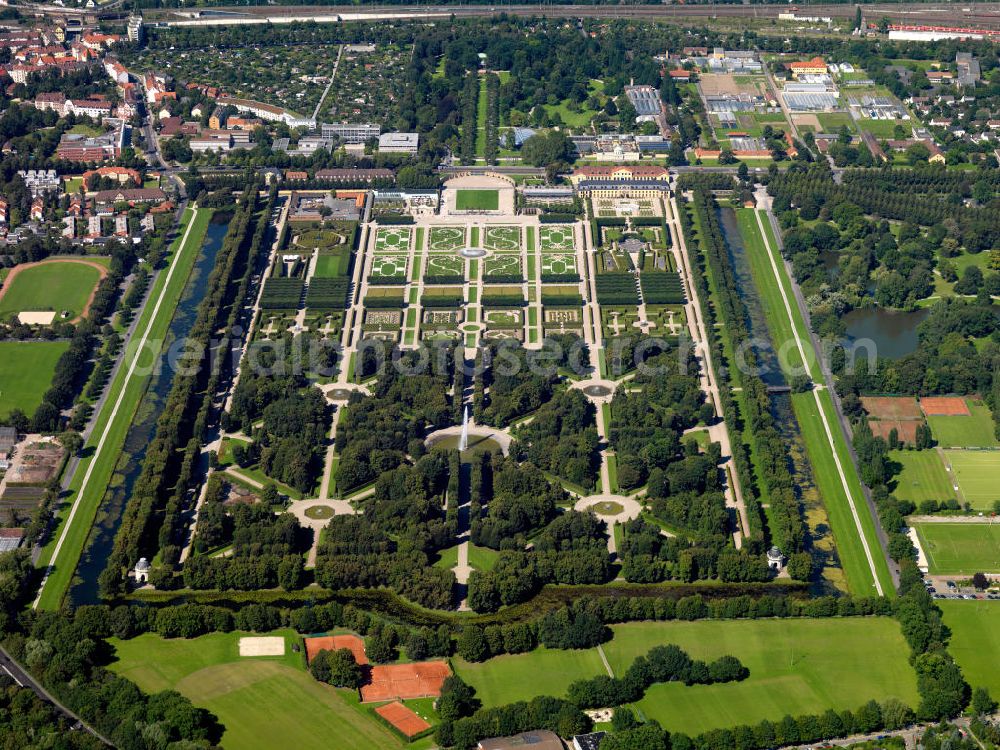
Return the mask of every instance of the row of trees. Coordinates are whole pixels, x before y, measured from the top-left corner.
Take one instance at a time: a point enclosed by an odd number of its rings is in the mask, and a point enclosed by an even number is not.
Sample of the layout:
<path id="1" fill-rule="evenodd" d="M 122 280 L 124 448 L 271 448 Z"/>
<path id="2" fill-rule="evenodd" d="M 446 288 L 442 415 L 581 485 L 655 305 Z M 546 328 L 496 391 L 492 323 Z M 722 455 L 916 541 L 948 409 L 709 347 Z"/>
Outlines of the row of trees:
<path id="1" fill-rule="evenodd" d="M 229 358 L 215 358 L 209 363 L 209 341 L 219 329 L 231 330 L 239 314 L 257 254 L 262 251 L 265 228 L 254 224 L 258 185 L 254 183 L 247 186 L 240 198 L 237 209 L 208 280 L 208 288 L 198 307 L 197 317 L 188 336 L 190 351 L 192 343 L 201 347 L 189 364 L 198 365 L 176 374 L 157 426 L 156 435 L 146 450 L 141 473 L 135 484 L 106 567 L 99 578 L 104 595 L 114 595 L 124 590 L 127 573 L 148 548 L 159 548 L 165 563 L 170 566 L 178 560 L 180 551 L 178 544 L 183 512 L 189 500 L 189 489 L 195 484 L 195 470 L 208 420 L 212 394 L 217 392 Z M 272 190 L 268 208 L 273 202 L 276 193 Z M 259 222 L 265 225 L 267 212 Z"/>

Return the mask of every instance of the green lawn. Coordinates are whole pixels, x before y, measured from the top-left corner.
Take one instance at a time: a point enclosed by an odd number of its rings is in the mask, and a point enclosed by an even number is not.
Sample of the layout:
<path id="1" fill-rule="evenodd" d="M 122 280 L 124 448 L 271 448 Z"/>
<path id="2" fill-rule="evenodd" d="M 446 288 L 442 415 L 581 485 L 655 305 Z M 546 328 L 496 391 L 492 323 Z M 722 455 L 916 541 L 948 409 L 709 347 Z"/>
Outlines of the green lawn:
<path id="1" fill-rule="evenodd" d="M 92 126 L 85 123 L 78 123 L 69 129 L 68 133 L 73 134 L 81 134 L 90 137 L 96 137 L 101 135 L 105 132 L 103 128 Z"/>
<path id="2" fill-rule="evenodd" d="M 30 417 L 41 403 L 44 394 L 50 386 L 58 359 L 69 347 L 69 342 L 26 342 L 8 341 L 0 343 L 0 417 L 5 417 L 15 408 L 19 408 Z"/>
<path id="3" fill-rule="evenodd" d="M 962 498 L 978 510 L 992 510 L 995 502 L 1000 499 L 1000 451 L 976 451 L 944 450 L 946 461 L 950 466 L 961 491 Z"/>
<path id="4" fill-rule="evenodd" d="M 895 478 L 894 494 L 898 499 L 910 501 L 918 505 L 925 500 L 942 501 L 956 497 L 940 457 L 935 450 L 898 450 L 890 452 L 890 459 L 902 465 L 902 470 Z"/>
<path id="5" fill-rule="evenodd" d="M 350 261 L 351 253 L 345 248 L 343 251 L 336 254 L 322 254 L 317 257 L 315 273 L 315 277 L 322 278 L 330 278 L 343 276 L 347 274 Z"/>
<path id="6" fill-rule="evenodd" d="M 877 120 L 864 118 L 857 121 L 861 130 L 869 132 L 878 139 L 893 139 L 895 136 L 895 129 L 897 125 L 902 125 L 905 131 L 909 132 L 909 127 L 905 122 L 894 120 Z"/>
<path id="7" fill-rule="evenodd" d="M 497 706 L 528 699 L 539 695 L 564 696 L 567 685 L 577 679 L 583 679 L 606 673 L 596 649 L 576 650 L 551 650 L 540 647 L 530 653 L 500 656 L 481 663 L 469 663 L 458 657 L 453 657 L 452 664 L 456 673 L 476 688 L 478 697 L 486 707 Z"/>
<path id="8" fill-rule="evenodd" d="M 81 313 L 87 301 L 100 279 L 100 272 L 90 265 L 59 260 L 47 262 L 24 269 L 13 278 L 0 301 L 0 320 L 21 311 L 70 311 L 70 318 L 75 318 Z"/>
<path id="9" fill-rule="evenodd" d="M 486 82 L 486 77 L 479 78 L 479 93 L 477 101 L 476 138 L 476 147 L 475 152 L 477 158 L 485 158 L 486 150 L 487 130 L 488 96 Z"/>
<path id="10" fill-rule="evenodd" d="M 456 206 L 457 210 L 497 210 L 499 205 L 499 192 L 496 190 L 484 189 L 458 189 L 456 196 Z"/>
<path id="11" fill-rule="evenodd" d="M 989 408 L 980 402 L 968 400 L 967 404 L 970 410 L 970 416 L 929 416 L 927 420 L 934 438 L 943 448 L 956 447 L 995 447 L 999 445 L 994 432 L 994 423 Z"/>
<path id="12" fill-rule="evenodd" d="M 83 177 L 75 177 L 64 181 L 64 189 L 67 194 L 73 194 L 78 192 L 82 186 L 83 181 Z"/>
<path id="13" fill-rule="evenodd" d="M 818 398 L 812 393 L 793 394 L 792 401 L 816 482 L 823 498 L 838 550 L 840 561 L 853 593 L 860 595 L 875 594 L 872 572 L 859 534 L 864 534 L 883 593 L 889 595 L 895 589 L 877 537 L 875 523 L 865 501 L 862 486 L 837 419 L 832 400 L 826 391 L 819 391 Z M 780 258 L 772 228 L 764 213 L 760 214 L 764 236 L 757 223 L 754 209 L 737 209 L 737 215 L 740 231 L 745 243 L 753 277 L 760 296 L 771 337 L 779 355 L 780 364 L 786 373 L 804 372 L 815 381 L 819 371 L 815 366 L 816 356 L 804 319 L 794 299 L 791 281 Z M 797 345 L 793 344 L 797 332 L 806 359 L 805 367 Z M 838 469 L 838 459 L 847 481 L 847 492 Z M 851 508 L 852 499 L 860 522 L 860 531 Z M 783 286 L 788 305 L 780 291 Z M 827 425 L 833 440 L 832 448 Z"/>
<path id="14" fill-rule="evenodd" d="M 1000 696 L 1000 669 L 996 668 L 1000 660 L 1000 602 L 992 601 L 941 600 L 937 602 L 943 613 L 945 623 L 952 632 L 949 651 L 962 670 L 963 675 L 972 687 L 984 686 L 988 688 L 993 696 Z"/>
<path id="15" fill-rule="evenodd" d="M 291 645 L 298 640 L 294 632 L 285 630 L 270 634 L 285 636 L 287 654 L 282 657 L 239 657 L 238 650 L 239 633 L 216 633 L 193 639 L 165 639 L 149 633 L 127 641 L 111 639 L 119 660 L 110 666 L 116 672 L 136 682 L 146 692 L 174 689 L 215 714 L 226 727 L 221 744 L 231 750 L 265 747 L 287 747 L 303 750 L 333 747 L 400 748 L 405 744 L 359 706 L 353 692 L 329 687 L 314 680 L 305 669 L 302 653 L 291 652 Z"/>
<path id="16" fill-rule="evenodd" d="M 958 523 L 921 523 L 916 525 L 917 533 L 928 561 L 930 573 L 945 575 L 971 575 L 977 572 L 1000 573 L 1000 524 Z"/>
<path id="17" fill-rule="evenodd" d="M 131 422 L 150 379 L 149 364 L 157 347 L 161 345 L 201 247 L 213 212 L 209 209 L 188 209 L 184 213 L 177 237 L 171 245 L 170 265 L 158 274 L 151 287 L 149 298 L 138 319 L 134 336 L 124 354 L 123 364 L 108 387 L 109 396 L 98 415 L 84 454 L 70 483 L 69 492 L 57 514 L 55 527 L 38 561 L 38 566 L 53 565 L 37 602 L 41 609 L 58 609 L 69 587 L 101 501 L 108 486 Z M 66 520 L 75 503 L 76 509 L 71 525 L 66 529 Z M 153 312 L 157 300 L 162 300 L 154 318 Z M 113 421 L 111 416 L 116 404 L 118 408 Z M 61 543 L 57 557 L 54 549 Z M 138 346 L 145 340 L 146 347 Z"/>
<path id="18" fill-rule="evenodd" d="M 615 637 L 602 646 L 614 673 L 621 676 L 634 659 L 656 645 L 675 644 L 687 650 L 691 657 L 709 660 L 728 654 L 736 655 L 750 669 L 750 677 L 742 683 L 688 687 L 677 684 L 653 685 L 638 706 L 647 717 L 658 719 L 667 729 L 694 734 L 720 727 L 755 723 L 763 719 L 780 720 L 783 716 L 855 708 L 871 698 L 882 700 L 893 695 L 914 706 L 917 701 L 915 676 L 907 660 L 908 651 L 897 623 L 889 618 L 832 618 L 790 620 L 667 622 L 642 622 L 611 626 Z M 596 650 L 558 651 L 540 648 L 532 653 L 498 657 L 478 665 L 452 659 L 457 673 L 474 686 L 486 707 L 543 695 L 563 696 L 569 682 L 606 673 Z"/>
<path id="19" fill-rule="evenodd" d="M 693 658 L 712 659 L 728 654 L 736 655 L 750 671 L 750 678 L 740 683 L 687 687 L 677 684 L 654 685 L 639 704 L 644 714 L 672 730 L 695 734 L 715 728 L 758 722 L 766 718 L 776 722 L 784 716 L 856 708 L 869 699 L 899 698 L 913 707 L 918 702 L 915 675 L 907 660 L 908 651 L 897 622 L 887 618 L 816 619 L 812 620 L 712 621 L 693 622 L 635 623 L 613 626 L 615 638 L 603 647 L 614 671 L 618 675 L 639 655 L 658 643 L 674 643 L 687 651 Z"/>

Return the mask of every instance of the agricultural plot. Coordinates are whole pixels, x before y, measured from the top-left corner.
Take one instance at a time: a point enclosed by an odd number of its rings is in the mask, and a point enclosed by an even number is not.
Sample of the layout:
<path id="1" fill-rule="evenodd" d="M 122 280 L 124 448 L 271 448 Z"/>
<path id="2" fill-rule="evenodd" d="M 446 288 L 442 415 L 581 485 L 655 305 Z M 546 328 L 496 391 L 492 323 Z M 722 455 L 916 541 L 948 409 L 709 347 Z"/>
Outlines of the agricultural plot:
<path id="1" fill-rule="evenodd" d="M 563 226 L 543 226 L 539 228 L 539 245 L 542 252 L 571 252 L 575 251 L 574 228 L 570 224 Z"/>
<path id="2" fill-rule="evenodd" d="M 430 229 L 429 242 L 429 250 L 438 252 L 454 251 L 460 249 L 466 245 L 466 231 L 464 227 L 433 227 Z"/>
<path id="3" fill-rule="evenodd" d="M 541 270 L 542 280 L 546 281 L 548 277 L 559 277 L 558 280 L 563 281 L 568 280 L 568 277 L 574 277 L 578 278 L 575 255 L 568 253 L 547 253 L 541 256 Z"/>
<path id="4" fill-rule="evenodd" d="M 522 279 L 521 258 L 516 254 L 491 256 L 484 259 L 484 281 L 488 283 L 507 282 Z"/>
<path id="5" fill-rule="evenodd" d="M 992 510 L 995 502 L 1000 501 L 1000 451 L 944 450 L 946 463 L 952 467 L 952 474 L 958 485 L 962 496 L 975 510 Z"/>
<path id="6" fill-rule="evenodd" d="M 370 278 L 371 283 L 405 283 L 408 256 L 390 255 L 373 257 Z"/>
<path id="7" fill-rule="evenodd" d="M 395 253 L 402 252 L 408 252 L 410 246 L 411 236 L 411 230 L 407 227 L 379 227 L 376 232 L 374 243 L 374 248 L 375 252 Z"/>
<path id="8" fill-rule="evenodd" d="M 1000 524 L 976 523 L 920 523 L 915 526 L 921 545 L 926 556 L 931 574 L 972 576 L 975 572 L 1000 573 Z"/>
<path id="9" fill-rule="evenodd" d="M 483 246 L 488 249 L 498 251 L 514 251 L 520 249 L 520 228 L 511 226 L 487 226 L 483 233 Z"/>

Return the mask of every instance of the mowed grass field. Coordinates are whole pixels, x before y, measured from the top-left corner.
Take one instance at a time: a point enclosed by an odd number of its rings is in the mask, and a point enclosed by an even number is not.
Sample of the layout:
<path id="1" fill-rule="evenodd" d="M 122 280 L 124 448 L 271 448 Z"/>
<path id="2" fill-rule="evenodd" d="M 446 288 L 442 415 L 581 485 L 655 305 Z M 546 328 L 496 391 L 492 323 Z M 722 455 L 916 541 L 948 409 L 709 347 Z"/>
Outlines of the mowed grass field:
<path id="1" fill-rule="evenodd" d="M 695 658 L 710 660 L 728 654 L 738 656 L 751 673 L 743 683 L 687 687 L 677 684 L 654 685 L 637 705 L 647 717 L 656 719 L 671 730 L 694 734 L 716 728 L 757 722 L 764 719 L 779 721 L 783 716 L 855 708 L 868 700 L 895 697 L 914 707 L 918 701 L 915 675 L 908 661 L 908 650 L 897 622 L 888 618 L 835 618 L 808 620 L 715 621 L 651 623 L 630 623 L 612 627 L 616 637 L 603 647 L 614 672 L 618 674 L 655 644 L 673 642 Z"/>
<path id="2" fill-rule="evenodd" d="M 893 493 L 901 500 L 908 500 L 918 505 L 925 500 L 943 501 L 956 497 L 941 458 L 935 450 L 899 450 L 890 452 L 890 459 L 902 466 L 901 472 L 895 476 L 895 486 Z"/>
<path id="3" fill-rule="evenodd" d="M 71 318 L 80 314 L 89 297 L 100 280 L 100 272 L 90 265 L 59 260 L 24 269 L 11 279 L 0 298 L 0 319 L 22 311 L 69 311 Z"/>
<path id="4" fill-rule="evenodd" d="M 948 650 L 960 667 L 967 682 L 973 687 L 986 686 L 993 696 L 1000 695 L 1000 669 L 996 668 L 1000 660 L 1000 602 L 994 601 L 941 600 L 937 602 L 944 615 L 944 622 L 952 632 Z"/>
<path id="5" fill-rule="evenodd" d="M 934 438 L 942 448 L 957 447 L 999 447 L 1000 443 L 995 436 L 993 420 L 989 408 L 980 402 L 968 400 L 967 402 L 970 412 L 969 416 L 929 416 L 927 420 Z"/>
<path id="6" fill-rule="evenodd" d="M 350 691 L 340 691 L 315 681 L 305 669 L 303 655 L 290 650 L 297 638 L 294 632 L 285 630 L 268 634 L 285 636 L 287 654 L 282 657 L 239 657 L 237 640 L 246 633 L 215 633 L 193 639 L 166 639 L 149 633 L 127 641 L 112 639 L 118 660 L 109 668 L 135 682 L 145 691 L 176 690 L 196 704 L 213 712 L 227 728 L 220 744 L 230 750 L 270 747 L 324 750 L 331 747 L 389 749 L 402 748 L 405 744 L 358 706 Z"/>
<path id="7" fill-rule="evenodd" d="M 497 190 L 485 189 L 458 189 L 456 195 L 456 208 L 459 210 L 497 210 L 499 206 L 499 193 Z"/>
<path id="8" fill-rule="evenodd" d="M 960 523 L 921 523 L 916 525 L 916 530 L 929 564 L 930 573 L 946 575 L 957 574 L 971 575 L 977 572 L 1000 573 L 1000 524 Z"/>
<path id="9" fill-rule="evenodd" d="M 15 408 L 19 408 L 30 417 L 41 403 L 43 395 L 50 386 L 57 361 L 69 346 L 69 342 L 27 342 L 9 341 L 0 343 L 0 417 L 5 417 Z"/>
<path id="10" fill-rule="evenodd" d="M 912 706 L 917 702 L 916 677 L 907 660 L 908 651 L 897 623 L 889 618 L 834 618 L 802 620 L 643 622 L 611 626 L 615 637 L 602 646 L 614 674 L 622 675 L 635 658 L 657 645 L 677 644 L 693 657 L 709 660 L 732 653 L 750 669 L 750 677 L 741 683 L 688 687 L 677 684 L 654 685 L 637 705 L 647 717 L 656 719 L 670 730 L 694 734 L 720 727 L 755 723 L 763 719 L 780 720 L 783 716 L 855 708 L 871 698 L 881 700 L 894 695 Z M 543 695 L 563 696 L 569 682 L 606 673 L 596 649 L 569 652 L 540 649 L 530 653 L 495 658 L 481 664 L 470 664 L 454 658 L 453 665 L 460 676 L 478 689 L 478 696 L 487 707 Z"/>
<path id="11" fill-rule="evenodd" d="M 965 500 L 978 510 L 992 510 L 994 502 L 1000 499 L 1000 451 L 979 451 L 945 450 L 945 459 L 950 465 Z"/>

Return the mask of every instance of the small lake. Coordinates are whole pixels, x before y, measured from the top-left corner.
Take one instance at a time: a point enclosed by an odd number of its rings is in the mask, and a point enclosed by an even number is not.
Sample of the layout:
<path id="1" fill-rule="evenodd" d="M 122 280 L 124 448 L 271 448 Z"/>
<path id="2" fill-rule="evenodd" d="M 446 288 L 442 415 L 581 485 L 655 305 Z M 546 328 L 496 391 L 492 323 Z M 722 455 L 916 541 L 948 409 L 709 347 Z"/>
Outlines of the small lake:
<path id="1" fill-rule="evenodd" d="M 874 342 L 875 352 L 879 358 L 897 359 L 914 352 L 917 348 L 919 341 L 917 330 L 918 326 L 929 314 L 929 309 L 920 309 L 912 311 L 896 311 L 873 307 L 855 309 L 845 315 L 843 319 L 846 326 L 846 343 L 853 343 L 866 339 Z"/>

